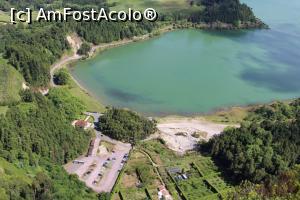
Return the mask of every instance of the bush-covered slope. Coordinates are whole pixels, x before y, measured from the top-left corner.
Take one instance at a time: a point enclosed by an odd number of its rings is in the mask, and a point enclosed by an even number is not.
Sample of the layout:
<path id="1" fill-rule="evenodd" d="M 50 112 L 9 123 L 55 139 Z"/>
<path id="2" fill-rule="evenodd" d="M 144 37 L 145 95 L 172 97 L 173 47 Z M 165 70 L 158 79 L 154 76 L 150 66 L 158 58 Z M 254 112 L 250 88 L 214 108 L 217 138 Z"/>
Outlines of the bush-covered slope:
<path id="1" fill-rule="evenodd" d="M 88 145 L 91 134 L 80 129 L 76 129 L 72 127 L 67 106 L 79 101 L 65 94 L 69 98 L 64 98 L 64 105 L 57 104 L 53 99 L 56 94 L 52 94 L 52 98 L 47 98 L 38 93 L 34 93 L 28 90 L 22 93 L 23 102 L 8 109 L 5 115 L 0 115 L 0 184 L 1 188 L 0 193 L 4 199 L 39 199 L 43 200 L 48 199 L 96 199 L 97 195 L 88 189 L 74 176 L 68 175 L 61 166 L 61 165 L 83 153 Z"/>
<path id="2" fill-rule="evenodd" d="M 20 99 L 19 93 L 22 87 L 22 83 L 24 82 L 22 75 L 14 68 L 10 65 L 7 64 L 5 60 L 1 59 L 0 60 L 0 104 L 3 104 L 15 102 L 19 101 Z"/>
<path id="3" fill-rule="evenodd" d="M 275 103 L 269 106 L 263 106 L 257 109 L 247 118 L 245 123 L 242 124 L 241 128 L 234 128 L 224 131 L 224 133 L 210 140 L 206 147 L 210 152 L 214 158 L 218 160 L 220 164 L 226 167 L 237 180 L 248 180 L 259 183 L 279 174 L 293 166 L 300 163 L 300 99 L 298 99 L 289 104 L 281 103 Z"/>
<path id="4" fill-rule="evenodd" d="M 30 200 L 34 199 L 39 200 L 62 199 L 79 199 L 77 200 L 86 199 L 97 199 L 97 194 L 87 189 L 83 183 L 78 180 L 78 178 L 73 175 L 68 175 L 61 166 L 55 165 L 47 161 L 43 161 L 43 163 L 40 167 L 36 168 L 28 167 L 24 167 L 20 168 L 14 164 L 8 162 L 2 158 L 0 158 L 0 200 L 7 200 L 26 199 Z"/>

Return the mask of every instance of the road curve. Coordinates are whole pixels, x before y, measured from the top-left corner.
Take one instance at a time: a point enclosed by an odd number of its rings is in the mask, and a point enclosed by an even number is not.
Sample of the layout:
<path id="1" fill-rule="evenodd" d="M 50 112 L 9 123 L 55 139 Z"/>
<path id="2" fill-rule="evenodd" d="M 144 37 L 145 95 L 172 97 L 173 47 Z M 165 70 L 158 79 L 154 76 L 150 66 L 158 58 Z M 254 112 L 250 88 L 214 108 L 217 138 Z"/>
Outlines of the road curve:
<path id="1" fill-rule="evenodd" d="M 77 54 L 77 52 L 80 47 L 82 43 L 81 39 L 76 35 L 75 34 L 71 36 L 67 36 L 67 40 L 72 49 L 73 53 L 72 55 L 67 55 L 63 56 L 60 60 L 53 65 L 52 66 L 50 70 L 50 74 L 51 78 L 50 83 L 51 87 L 56 87 L 56 85 L 54 82 L 54 75 L 55 71 L 61 68 L 67 64 L 68 63 L 82 58 L 83 56 Z"/>

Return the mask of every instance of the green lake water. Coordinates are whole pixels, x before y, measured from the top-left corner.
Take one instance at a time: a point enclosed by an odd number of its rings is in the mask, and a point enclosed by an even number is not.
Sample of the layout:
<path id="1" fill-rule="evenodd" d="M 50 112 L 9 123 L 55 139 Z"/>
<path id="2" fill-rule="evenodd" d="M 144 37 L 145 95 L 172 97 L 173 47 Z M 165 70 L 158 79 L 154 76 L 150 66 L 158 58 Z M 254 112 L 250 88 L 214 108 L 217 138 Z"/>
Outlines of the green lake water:
<path id="1" fill-rule="evenodd" d="M 74 77 L 103 103 L 119 107 L 126 107 L 150 115 L 183 114 L 194 114 L 205 113 L 232 106 L 240 106 L 257 103 L 265 103 L 273 100 L 300 97 L 300 0 L 247 0 L 246 3 L 252 7 L 257 16 L 270 25 L 271 30 L 224 31 L 179 30 L 165 34 L 157 38 L 108 50 L 96 56 L 92 59 L 80 62 L 75 65 L 72 71 Z"/>

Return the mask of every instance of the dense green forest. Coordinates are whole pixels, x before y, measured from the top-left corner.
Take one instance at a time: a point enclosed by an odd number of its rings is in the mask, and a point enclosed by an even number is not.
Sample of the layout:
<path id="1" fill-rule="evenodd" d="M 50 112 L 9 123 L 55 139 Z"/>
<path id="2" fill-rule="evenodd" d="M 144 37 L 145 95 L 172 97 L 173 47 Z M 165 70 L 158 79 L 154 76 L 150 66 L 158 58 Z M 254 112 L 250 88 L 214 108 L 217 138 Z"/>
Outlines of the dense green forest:
<path id="1" fill-rule="evenodd" d="M 132 38 L 132 37 L 144 34 L 151 33 L 154 29 L 158 27 L 158 23 L 148 22 L 126 22 L 127 23 L 121 22 L 116 22 L 112 23 L 110 22 L 105 21 L 101 22 L 86 22 L 76 23 L 76 27 L 74 29 L 78 34 L 79 36 L 83 37 L 86 41 L 94 44 L 105 43 L 113 41 L 121 40 L 127 38 Z"/>
<path id="2" fill-rule="evenodd" d="M 54 89 L 50 92 L 49 97 L 45 97 L 38 93 L 35 93 L 29 90 L 22 92 L 21 96 L 23 100 L 20 104 L 10 107 L 5 115 L 0 115 L 0 156 L 7 161 L 0 160 L 0 178 L 1 192 L 10 198 L 3 198 L 6 199 L 89 199 L 96 198 L 96 194 L 86 189 L 84 185 L 78 181 L 76 177 L 67 175 L 61 165 L 83 153 L 86 149 L 90 139 L 91 134 L 80 129 L 76 129 L 71 126 L 71 116 L 76 115 L 76 111 L 81 112 L 83 108 L 78 106 L 77 101 L 74 97 L 70 97 L 66 92 L 59 89 Z M 25 182 L 20 179 L 9 178 L 19 174 L 10 173 L 9 168 L 14 168 L 14 166 L 18 167 L 20 176 L 24 177 Z M 12 166 L 7 169 L 2 169 L 7 165 Z M 60 103 L 57 99 L 60 99 Z"/>
<path id="3" fill-rule="evenodd" d="M 29 91 L 23 92 L 22 97 L 25 101 L 15 106 L 11 106 L 4 116 L 0 116 L 0 146 L 1 148 L 0 155 L 11 162 L 18 162 L 27 165 L 35 165 L 38 161 L 39 157 L 47 157 L 54 162 L 62 164 L 79 154 L 86 148 L 85 143 L 87 143 L 90 136 L 81 130 L 75 130 L 70 124 L 72 115 L 69 114 L 67 106 L 62 105 L 57 103 L 56 97 L 58 97 L 58 94 L 52 94 L 55 90 L 49 94 L 49 99 L 39 94 L 32 93 Z M 65 105 L 69 104 L 74 105 L 74 98 L 67 98 L 61 97 L 59 101 L 64 101 Z M 74 112 L 81 107 L 77 106 L 71 110 Z"/>
<path id="4" fill-rule="evenodd" d="M 239 22 L 255 22 L 256 18 L 250 7 L 249 7 L 245 4 L 240 2 L 240 0 L 198 0 L 197 4 L 205 7 L 204 11 L 202 12 L 195 13 L 191 16 L 190 20 L 193 22 L 202 22 L 200 21 L 209 22 L 214 22 L 218 21 L 226 23 L 236 24 Z"/>
<path id="5" fill-rule="evenodd" d="M 140 140 L 144 139 L 148 136 L 152 134 L 156 131 L 156 126 L 155 122 L 149 120 L 141 116 L 134 112 L 122 109 L 111 108 L 107 110 L 105 114 L 100 118 L 99 123 L 99 129 L 105 134 L 115 139 L 127 142 L 134 144 Z"/>
<path id="6" fill-rule="evenodd" d="M 98 199 L 97 194 L 93 192 L 85 187 L 84 183 L 80 182 L 76 176 L 72 175 L 68 175 L 62 167 L 56 164 L 51 163 L 48 161 L 42 161 L 38 167 L 20 167 L 10 163 L 0 157 L 0 199 L 3 200 L 16 200 L 26 199 L 30 200 L 34 199 L 39 200 L 62 199 L 74 199 L 78 200 L 87 199 Z"/>
<path id="7" fill-rule="evenodd" d="M 255 184 L 249 181 L 244 181 L 229 195 L 230 199 L 249 200 L 262 200 L 266 199 L 275 200 L 296 200 L 300 199 L 300 165 L 296 165 L 296 166 L 289 170 L 280 173 L 278 176 L 268 180 L 260 184 Z"/>
<path id="8" fill-rule="evenodd" d="M 69 48 L 68 44 L 65 38 L 65 32 L 58 26 L 36 23 L 28 27 L 9 25 L 5 26 L 1 26 L 0 33 L 1 38 L 0 47 L 0 54 L 2 53 L 4 58 L 8 60 L 10 64 L 14 66 L 17 70 L 21 72 L 27 82 L 34 86 L 44 86 L 48 85 L 50 79 L 49 66 L 59 58 L 60 58 L 64 51 Z"/>
<path id="9" fill-rule="evenodd" d="M 207 151 L 213 156 L 219 165 L 226 169 L 233 177 L 237 181 L 248 180 L 255 183 L 269 182 L 297 164 L 300 164 L 300 98 L 289 104 L 278 102 L 255 109 L 245 120 L 240 128 L 231 128 L 224 131 L 224 133 L 211 139 L 208 143 L 202 145 L 202 150 Z"/>

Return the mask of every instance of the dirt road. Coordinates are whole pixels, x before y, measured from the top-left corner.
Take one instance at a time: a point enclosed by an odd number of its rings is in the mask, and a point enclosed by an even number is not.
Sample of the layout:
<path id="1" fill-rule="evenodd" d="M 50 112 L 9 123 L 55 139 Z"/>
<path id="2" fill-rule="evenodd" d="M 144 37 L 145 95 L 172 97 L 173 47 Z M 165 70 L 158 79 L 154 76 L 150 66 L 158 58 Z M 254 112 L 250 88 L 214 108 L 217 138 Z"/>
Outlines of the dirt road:
<path id="1" fill-rule="evenodd" d="M 73 35 L 67 36 L 67 40 L 71 47 L 73 53 L 71 54 L 73 55 L 65 55 L 51 67 L 50 72 L 51 79 L 50 83 L 52 87 L 54 87 L 56 86 L 54 82 L 54 75 L 55 71 L 63 67 L 67 64 L 73 61 L 78 60 L 81 58 L 82 58 L 82 56 L 77 54 L 77 52 L 80 47 L 82 43 L 81 39 L 76 35 L 74 33 Z"/>

